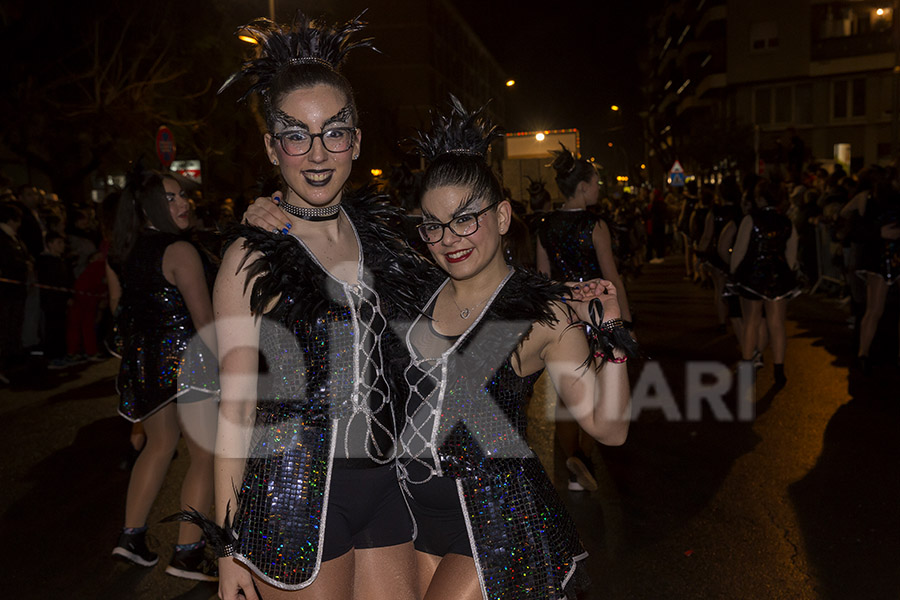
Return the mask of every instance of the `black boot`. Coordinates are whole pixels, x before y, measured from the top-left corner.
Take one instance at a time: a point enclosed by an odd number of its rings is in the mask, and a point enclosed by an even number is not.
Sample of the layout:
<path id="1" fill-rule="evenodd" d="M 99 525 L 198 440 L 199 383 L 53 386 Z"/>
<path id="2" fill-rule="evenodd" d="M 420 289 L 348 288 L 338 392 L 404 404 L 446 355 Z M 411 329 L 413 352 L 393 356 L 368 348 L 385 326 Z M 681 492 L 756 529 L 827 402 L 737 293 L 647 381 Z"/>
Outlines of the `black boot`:
<path id="1" fill-rule="evenodd" d="M 784 371 L 784 363 L 779 364 L 775 363 L 777 364 L 773 364 L 774 372 L 774 376 L 775 384 L 779 386 L 784 386 L 787 381 Z"/>

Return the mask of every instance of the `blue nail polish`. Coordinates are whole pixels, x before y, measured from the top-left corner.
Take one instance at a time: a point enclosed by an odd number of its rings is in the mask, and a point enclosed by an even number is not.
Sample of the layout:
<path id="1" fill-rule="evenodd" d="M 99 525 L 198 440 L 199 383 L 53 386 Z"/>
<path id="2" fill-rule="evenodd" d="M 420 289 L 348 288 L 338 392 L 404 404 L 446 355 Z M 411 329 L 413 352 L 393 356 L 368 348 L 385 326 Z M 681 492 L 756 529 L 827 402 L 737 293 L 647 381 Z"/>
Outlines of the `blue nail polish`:
<path id="1" fill-rule="evenodd" d="M 273 199 L 277 206 L 278 205 L 279 205 L 281 201 L 281 198 L 278 196 L 274 196 Z"/>
<path id="2" fill-rule="evenodd" d="M 287 229 L 291 229 L 292 225 L 290 222 L 289 222 L 285 224 L 285 226 Z"/>
<path id="3" fill-rule="evenodd" d="M 285 228 L 281 230 L 282 235 L 283 234 L 288 234 L 289 232 L 287 228 Z"/>

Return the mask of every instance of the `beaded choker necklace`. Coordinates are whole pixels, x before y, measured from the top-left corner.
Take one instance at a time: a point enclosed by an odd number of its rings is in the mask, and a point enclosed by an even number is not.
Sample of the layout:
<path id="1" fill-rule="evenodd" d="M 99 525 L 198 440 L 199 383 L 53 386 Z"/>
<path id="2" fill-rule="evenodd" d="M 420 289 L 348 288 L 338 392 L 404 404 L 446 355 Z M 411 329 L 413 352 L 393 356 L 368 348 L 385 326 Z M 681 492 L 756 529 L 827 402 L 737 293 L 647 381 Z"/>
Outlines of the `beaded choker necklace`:
<path id="1" fill-rule="evenodd" d="M 311 221 L 325 221 L 337 219 L 339 215 L 340 207 L 340 203 L 324 207 L 318 207 L 310 208 L 295 206 L 283 200 L 279 206 L 287 213 L 304 220 Z"/>

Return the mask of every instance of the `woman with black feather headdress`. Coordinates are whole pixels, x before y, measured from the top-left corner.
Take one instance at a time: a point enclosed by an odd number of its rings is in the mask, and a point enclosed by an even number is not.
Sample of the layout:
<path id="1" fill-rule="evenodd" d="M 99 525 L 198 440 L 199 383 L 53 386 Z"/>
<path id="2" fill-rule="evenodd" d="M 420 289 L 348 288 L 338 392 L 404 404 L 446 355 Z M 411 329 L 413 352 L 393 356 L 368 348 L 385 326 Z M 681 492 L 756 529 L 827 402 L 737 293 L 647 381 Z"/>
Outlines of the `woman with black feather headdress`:
<path id="1" fill-rule="evenodd" d="M 396 476 L 397 406 L 389 382 L 406 361 L 402 345 L 389 323 L 412 318 L 419 292 L 428 284 L 414 274 L 427 272 L 420 261 L 385 224 L 395 214 L 371 192 L 351 192 L 345 187 L 362 140 L 351 84 L 337 71 L 349 50 L 371 46 L 371 40 L 350 39 L 365 26 L 358 17 L 337 28 L 315 23 L 299 12 L 292 26 L 280 26 L 262 18 L 242 28 L 259 42 L 259 54 L 227 81 L 223 89 L 244 78 L 253 80 L 243 97 L 255 92 L 261 96 L 267 128 L 264 139 L 267 155 L 280 172 L 285 192 L 279 200 L 283 216 L 274 232 L 243 226 L 232 232 L 214 292 L 223 381 L 216 456 L 216 511 L 222 528 L 209 527 L 219 544 L 220 596 L 225 600 L 266 598 L 399 599 L 414 598 L 412 524 Z M 203 520 L 194 512 L 181 518 Z"/>
<path id="2" fill-rule="evenodd" d="M 552 151 L 557 186 L 566 199 L 563 206 L 544 215 L 537 225 L 536 263 L 538 271 L 553 279 L 561 281 L 580 281 L 601 278 L 611 281 L 616 288 L 621 312 L 626 325 L 630 325 L 632 317 L 623 281 L 618 271 L 612 246 L 610 229 L 605 220 L 590 210 L 599 200 L 599 177 L 593 164 L 572 154 L 570 150 L 560 143 L 561 150 Z M 557 441 L 566 458 L 566 466 L 570 470 L 568 488 L 574 491 L 596 491 L 597 484 L 593 474 L 592 452 L 595 441 L 581 429 L 563 404 L 558 404 L 556 427 Z"/>
<path id="3" fill-rule="evenodd" d="M 574 597 L 586 580 L 578 561 L 586 556 L 572 521 L 534 453 L 525 442 L 525 404 L 535 381 L 546 367 L 558 393 L 586 431 L 604 444 L 621 445 L 627 437 L 630 395 L 625 360 L 636 347 L 622 324 L 615 286 L 607 280 L 592 280 L 570 288 L 506 263 L 502 239 L 510 227 L 511 207 L 484 156 L 497 132 L 481 109 L 469 112 L 452 96 L 450 112 L 434 115 L 431 132 L 420 132 L 414 143 L 427 162 L 422 185 L 420 234 L 436 264 L 448 275 L 407 330 L 406 340 L 412 359 L 405 373 L 409 389 L 400 471 L 417 526 L 416 541 L 421 595 L 429 599 L 517 599 Z"/>

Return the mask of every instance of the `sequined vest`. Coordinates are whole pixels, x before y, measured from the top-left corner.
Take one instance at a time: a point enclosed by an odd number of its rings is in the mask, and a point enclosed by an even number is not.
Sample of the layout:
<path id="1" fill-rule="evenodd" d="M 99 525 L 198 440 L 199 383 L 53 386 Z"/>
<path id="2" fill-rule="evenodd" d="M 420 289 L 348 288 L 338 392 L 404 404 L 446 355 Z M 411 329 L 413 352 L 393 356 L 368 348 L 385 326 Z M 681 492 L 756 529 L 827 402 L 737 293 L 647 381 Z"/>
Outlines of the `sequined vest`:
<path id="1" fill-rule="evenodd" d="M 514 270 L 498 289 L 479 319 L 438 361 L 412 365 L 419 369 L 430 369 L 438 390 L 431 398 L 433 419 L 420 425 L 418 433 L 428 446 L 424 456 L 431 465 L 438 465 L 438 476 L 455 478 L 469 533 L 484 598 L 509 600 L 564 597 L 564 588 L 575 571 L 575 560 L 586 556 L 572 520 L 535 454 L 525 442 L 527 401 L 539 373 L 518 377 L 511 362 L 514 351 L 536 322 L 554 322 L 548 303 L 565 293 L 564 287 L 522 270 Z"/>
<path id="2" fill-rule="evenodd" d="M 330 476 L 335 456 L 365 463 L 386 464 L 393 460 L 397 407 L 391 401 L 391 380 L 408 362 L 408 355 L 389 322 L 411 320 L 424 283 L 417 274 L 429 270 L 379 219 L 387 209 L 370 197 L 345 200 L 343 209 L 353 225 L 360 245 L 361 272 L 357 285 L 333 279 L 297 238 L 241 227 L 229 237 L 244 237 L 247 252 L 261 255 L 248 265 L 248 276 L 258 275 L 252 290 L 251 310 L 263 315 L 260 330 L 261 368 L 256 422 L 235 515 L 236 557 L 274 586 L 292 591 L 310 585 L 318 573 L 324 539 Z"/>
<path id="3" fill-rule="evenodd" d="M 540 221 L 538 232 L 539 238 L 549 258 L 551 271 L 550 275 L 551 279 L 562 282 L 594 279 L 603 277 L 592 238 L 592 233 L 600 218 L 586 210 L 558 210 L 549 214 Z"/>

